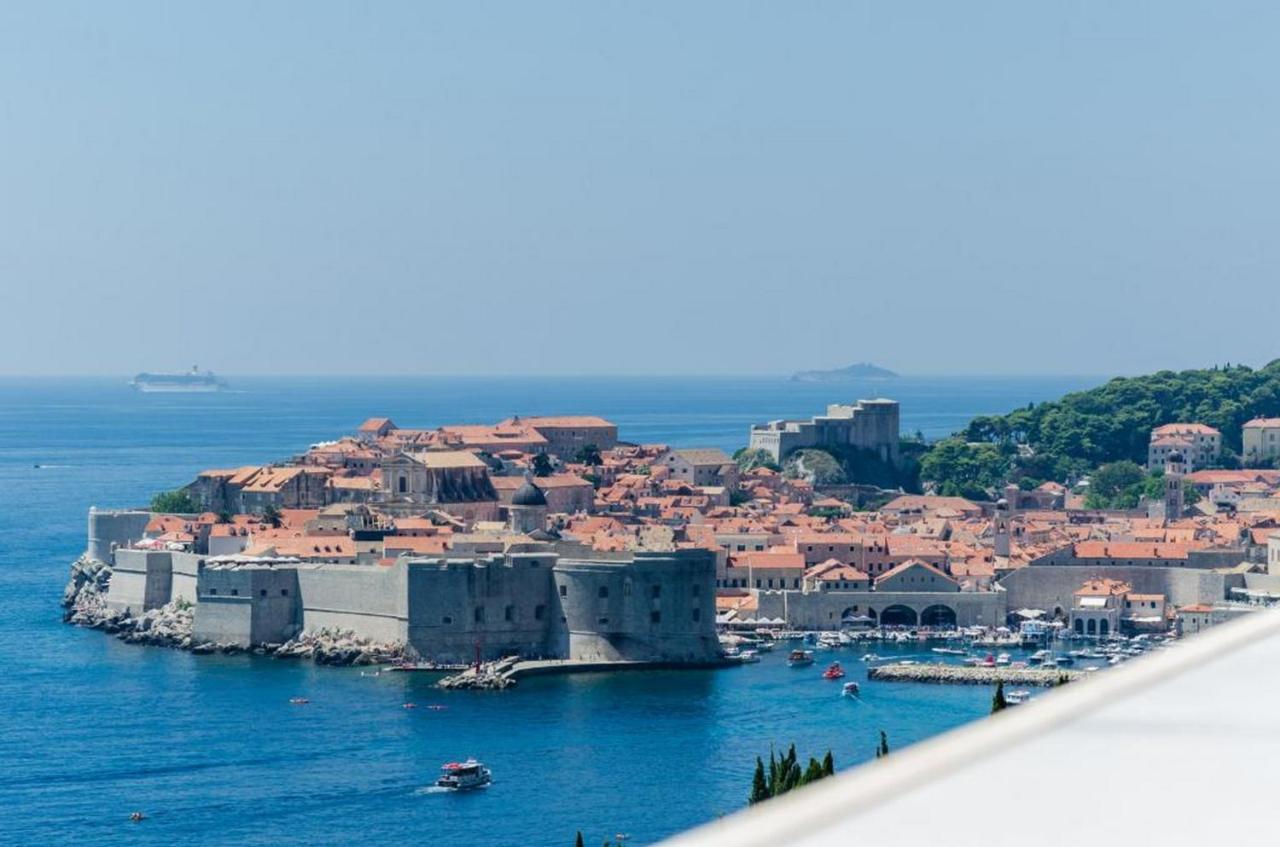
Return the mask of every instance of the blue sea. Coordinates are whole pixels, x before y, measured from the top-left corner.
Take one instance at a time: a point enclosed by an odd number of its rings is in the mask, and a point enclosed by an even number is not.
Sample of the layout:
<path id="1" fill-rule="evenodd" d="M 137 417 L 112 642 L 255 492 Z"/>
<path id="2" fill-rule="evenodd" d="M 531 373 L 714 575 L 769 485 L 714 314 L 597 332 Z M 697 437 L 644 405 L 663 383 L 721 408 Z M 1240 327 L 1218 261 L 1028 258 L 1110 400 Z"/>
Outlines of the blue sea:
<path id="1" fill-rule="evenodd" d="M 720 671 L 659 672 L 534 679 L 505 692 L 440 692 L 420 675 L 361 676 L 360 672 L 266 658 L 206 656 L 130 645 L 61 623 L 59 602 L 69 564 L 83 550 L 87 508 L 144 505 L 155 491 L 184 484 L 201 468 L 264 462 L 350 432 L 367 416 L 388 415 L 403 427 L 493 421 L 513 414 L 596 413 L 614 420 L 624 440 L 737 449 L 753 421 L 814 415 L 828 404 L 883 394 L 902 402 L 903 431 L 945 436 L 978 414 L 996 413 L 1099 383 L 1102 378 L 908 378 L 862 386 L 804 384 L 766 378 L 232 378 L 232 392 L 206 395 L 138 394 L 122 378 L 0 379 L 0 803 L 5 813 L 0 842 L 18 844 L 417 844 L 572 845 L 578 829 L 590 845 L 622 832 L 641 845 L 744 807 L 756 756 L 795 743 L 804 757 L 831 750 L 840 769 L 871 758 L 880 729 L 897 748 L 987 714 L 991 693 L 983 688 L 864 683 L 861 701 L 847 700 L 813 668 L 794 671 L 776 653 L 758 665 Z M 475 755 L 493 768 L 496 782 L 487 790 L 461 795 L 428 792 L 442 762 Z M 861 680 L 862 664 L 847 650 L 840 656 Z M 134 809 L 148 815 L 141 824 L 128 821 Z"/>

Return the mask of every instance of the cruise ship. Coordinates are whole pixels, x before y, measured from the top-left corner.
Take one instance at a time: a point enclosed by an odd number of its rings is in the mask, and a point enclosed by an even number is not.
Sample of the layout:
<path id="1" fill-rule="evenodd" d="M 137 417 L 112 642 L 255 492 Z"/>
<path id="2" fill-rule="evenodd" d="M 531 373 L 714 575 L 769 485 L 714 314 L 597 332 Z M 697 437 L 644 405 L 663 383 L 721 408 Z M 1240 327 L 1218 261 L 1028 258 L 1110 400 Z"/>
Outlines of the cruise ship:
<path id="1" fill-rule="evenodd" d="M 166 392 L 175 393 L 214 392 L 226 389 L 227 384 L 210 371 L 201 371 L 194 365 L 190 371 L 181 373 L 139 373 L 130 384 L 134 389 L 144 392 Z"/>

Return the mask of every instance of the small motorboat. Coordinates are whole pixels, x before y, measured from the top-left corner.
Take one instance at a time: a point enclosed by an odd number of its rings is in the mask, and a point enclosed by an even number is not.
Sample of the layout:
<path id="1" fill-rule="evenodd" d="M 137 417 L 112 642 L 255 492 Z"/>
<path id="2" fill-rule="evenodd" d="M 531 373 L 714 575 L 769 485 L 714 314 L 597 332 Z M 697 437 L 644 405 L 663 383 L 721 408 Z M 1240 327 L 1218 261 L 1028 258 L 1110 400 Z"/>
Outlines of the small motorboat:
<path id="1" fill-rule="evenodd" d="M 996 657 L 995 664 L 998 666 L 1008 666 L 1012 660 L 1008 653 L 1001 653 Z"/>
<path id="2" fill-rule="evenodd" d="M 143 821 L 146 817 L 144 813 L 140 811 L 135 811 L 130 813 L 130 820 L 135 823 Z"/>
<path id="3" fill-rule="evenodd" d="M 967 651 L 962 649 L 946 647 L 933 647 L 930 652 L 946 655 L 957 655 L 962 656 L 967 655 Z"/>
<path id="4" fill-rule="evenodd" d="M 760 662 L 760 658 L 756 650 L 750 649 L 745 650 L 740 650 L 736 657 L 737 661 L 741 663 L 756 663 Z"/>
<path id="5" fill-rule="evenodd" d="M 455 791 L 462 791 L 485 787 L 493 781 L 490 770 L 481 763 L 470 757 L 464 762 L 455 762 L 447 763 L 442 766 L 442 775 L 436 782 L 437 787 Z"/>
<path id="6" fill-rule="evenodd" d="M 293 705 L 305 705 L 310 702 L 307 698 L 301 697 L 291 697 L 288 702 Z"/>
<path id="7" fill-rule="evenodd" d="M 797 649 L 790 652 L 787 661 L 789 666 L 796 667 L 811 665 L 814 661 L 813 652 L 806 650 L 801 650 Z"/>
<path id="8" fill-rule="evenodd" d="M 996 657 L 992 654 L 988 653 L 983 659 L 981 663 L 983 667 L 996 667 Z"/>
<path id="9" fill-rule="evenodd" d="M 824 679 L 831 680 L 841 679 L 845 676 L 845 672 L 839 662 L 834 662 L 825 670 L 822 675 Z"/>
<path id="10" fill-rule="evenodd" d="M 401 707 L 407 710 L 416 709 L 416 703 L 410 702 L 405 702 Z"/>
<path id="11" fill-rule="evenodd" d="M 1027 702 L 1030 696 L 1030 692 L 1025 690 L 1018 690 L 1005 693 L 1005 701 L 1007 705 L 1019 705 Z"/>
<path id="12" fill-rule="evenodd" d="M 848 697 L 858 697 L 860 693 L 859 683 L 852 681 L 842 684 L 842 695 Z"/>
<path id="13" fill-rule="evenodd" d="M 880 658 L 877 654 L 873 653 L 867 653 L 861 657 L 861 661 L 866 662 L 872 662 L 880 660 Z"/>

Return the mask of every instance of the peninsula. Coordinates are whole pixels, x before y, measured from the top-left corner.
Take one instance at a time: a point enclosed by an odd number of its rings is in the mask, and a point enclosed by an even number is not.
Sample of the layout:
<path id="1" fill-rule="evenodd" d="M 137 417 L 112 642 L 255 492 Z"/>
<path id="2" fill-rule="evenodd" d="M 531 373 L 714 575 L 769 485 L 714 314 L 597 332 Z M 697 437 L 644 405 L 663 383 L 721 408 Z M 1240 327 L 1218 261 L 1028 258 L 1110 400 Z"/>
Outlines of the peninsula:
<path id="1" fill-rule="evenodd" d="M 353 431 L 272 464 L 205 470 L 181 489 L 157 495 L 150 510 L 90 510 L 88 544 L 65 591 L 66 620 L 111 632 L 128 641 L 210 652 L 250 651 L 338 664 L 402 661 L 441 668 L 494 660 L 533 662 L 541 668 L 678 666 L 701 667 L 722 661 L 721 638 L 731 631 L 924 628 L 929 632 L 1035 626 L 1087 637 L 1197 630 L 1258 607 L 1241 601 L 1280 595 L 1280 472 L 1263 467 L 1223 470 L 1201 467 L 1212 450 L 1210 426 L 1194 420 L 1152 429 L 1150 455 L 1161 482 L 1121 509 L 1089 502 L 1084 483 L 997 486 L 971 495 L 912 493 L 814 479 L 790 460 L 822 451 L 856 451 L 889 468 L 905 463 L 895 400 L 838 402 L 810 420 L 756 424 L 738 462 L 718 448 L 626 443 L 612 422 L 596 416 L 513 417 L 494 424 L 406 428 L 385 417 L 370 418 Z M 1260 465 L 1280 454 L 1267 452 L 1280 421 L 1261 417 L 1242 425 Z"/>

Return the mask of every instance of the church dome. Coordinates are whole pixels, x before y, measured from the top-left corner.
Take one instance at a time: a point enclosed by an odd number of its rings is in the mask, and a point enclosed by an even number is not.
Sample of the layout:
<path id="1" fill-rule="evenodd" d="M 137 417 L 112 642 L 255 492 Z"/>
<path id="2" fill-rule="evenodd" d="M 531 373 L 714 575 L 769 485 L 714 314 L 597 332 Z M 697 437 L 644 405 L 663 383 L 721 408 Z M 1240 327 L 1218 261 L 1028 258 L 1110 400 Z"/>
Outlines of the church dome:
<path id="1" fill-rule="evenodd" d="M 542 491 L 530 481 L 526 480 L 514 494 L 511 502 L 511 506 L 520 506 L 531 507 L 546 506 L 547 502 Z"/>

